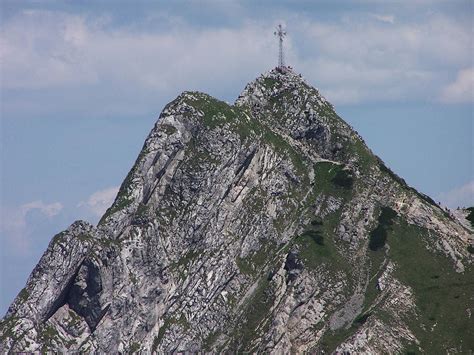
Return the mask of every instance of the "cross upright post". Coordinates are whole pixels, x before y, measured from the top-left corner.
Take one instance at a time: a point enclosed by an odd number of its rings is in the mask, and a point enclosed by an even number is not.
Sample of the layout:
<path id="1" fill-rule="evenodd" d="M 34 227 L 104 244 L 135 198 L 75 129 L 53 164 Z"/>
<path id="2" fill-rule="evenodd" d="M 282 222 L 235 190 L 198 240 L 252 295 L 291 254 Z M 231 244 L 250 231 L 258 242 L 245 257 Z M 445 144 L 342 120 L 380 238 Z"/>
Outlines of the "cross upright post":
<path id="1" fill-rule="evenodd" d="M 281 69 L 283 69 L 285 65 L 284 62 L 283 43 L 283 39 L 286 35 L 287 34 L 285 30 L 284 32 L 282 25 L 280 23 L 277 27 L 275 32 L 273 34 L 279 37 L 279 56 L 278 67 Z"/>

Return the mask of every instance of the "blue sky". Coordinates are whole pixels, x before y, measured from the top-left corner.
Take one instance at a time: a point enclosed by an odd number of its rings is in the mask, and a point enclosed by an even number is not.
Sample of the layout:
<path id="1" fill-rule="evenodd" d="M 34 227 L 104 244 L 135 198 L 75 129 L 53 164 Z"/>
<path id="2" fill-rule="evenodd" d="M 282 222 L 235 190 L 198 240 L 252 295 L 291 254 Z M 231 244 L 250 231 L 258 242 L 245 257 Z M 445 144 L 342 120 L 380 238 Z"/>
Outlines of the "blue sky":
<path id="1" fill-rule="evenodd" d="M 1 4 L 0 45 L 1 82 L 0 90 L 1 128 L 0 313 L 4 313 L 9 303 L 21 288 L 52 237 L 79 218 L 95 223 L 113 199 L 117 189 L 133 163 L 148 133 L 164 105 L 184 90 L 200 90 L 232 103 L 247 82 L 276 65 L 277 43 L 273 35 L 275 24 L 284 23 L 289 34 L 285 46 L 287 61 L 336 106 L 336 111 L 363 136 L 371 149 L 411 185 L 449 206 L 474 205 L 473 142 L 473 1 L 446 1 L 411 0 L 403 1 L 359 0 L 348 1 L 253 1 L 16 1 L 2 0 Z"/>

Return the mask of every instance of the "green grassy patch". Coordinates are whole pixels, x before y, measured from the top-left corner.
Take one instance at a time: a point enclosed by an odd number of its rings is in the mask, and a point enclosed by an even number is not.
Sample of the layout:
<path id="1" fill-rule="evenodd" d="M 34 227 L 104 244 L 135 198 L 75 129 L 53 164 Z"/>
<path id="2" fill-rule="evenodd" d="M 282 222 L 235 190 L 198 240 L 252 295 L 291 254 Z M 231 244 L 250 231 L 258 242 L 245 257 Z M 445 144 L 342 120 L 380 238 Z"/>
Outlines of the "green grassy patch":
<path id="1" fill-rule="evenodd" d="M 388 233 L 390 229 L 393 224 L 393 221 L 397 214 L 395 211 L 388 207 L 383 207 L 379 216 L 378 220 L 378 224 L 376 228 L 370 233 L 369 246 L 369 250 L 376 251 L 384 247 L 386 242 Z"/>
<path id="2" fill-rule="evenodd" d="M 170 135 L 174 134 L 177 130 L 175 127 L 169 124 L 162 123 L 162 124 L 158 125 L 165 134 Z"/>
<path id="3" fill-rule="evenodd" d="M 354 193 L 353 186 L 355 181 L 348 171 L 344 170 L 343 166 L 329 162 L 318 162 L 313 166 L 314 170 L 313 196 L 316 198 L 321 195 L 324 197 L 332 196 L 332 197 L 340 199 L 342 203 L 349 200 Z M 324 211 L 327 202 L 323 200 L 322 204 L 322 208 Z"/>
<path id="4" fill-rule="evenodd" d="M 184 280 L 187 274 L 187 269 L 189 264 L 193 261 L 199 256 L 203 254 L 205 252 L 201 249 L 197 249 L 195 250 L 190 250 L 183 256 L 177 261 L 171 264 L 170 267 L 174 272 L 178 273 L 178 276 L 180 280 Z"/>
<path id="5" fill-rule="evenodd" d="M 61 340 L 60 336 L 57 330 L 52 326 L 48 324 L 43 324 L 42 326 L 41 324 L 38 334 L 38 338 L 39 342 L 41 345 L 41 352 L 46 352 L 50 351 L 53 347 L 53 343 Z"/>
<path id="6" fill-rule="evenodd" d="M 334 352 L 337 347 L 356 332 L 367 320 L 371 315 L 371 313 L 367 313 L 358 316 L 351 325 L 351 326 L 347 328 L 342 328 L 335 331 L 329 330 L 324 334 L 320 341 L 319 347 L 320 353 L 325 354 L 330 354 Z"/>
<path id="7" fill-rule="evenodd" d="M 346 189 L 350 189 L 353 187 L 354 179 L 351 173 L 347 170 L 343 169 L 339 169 L 336 173 L 336 174 L 332 179 L 333 184 L 334 184 L 339 187 L 345 188 Z"/>
<path id="8" fill-rule="evenodd" d="M 193 91 L 194 99 L 190 98 L 185 102 L 203 113 L 202 121 L 207 128 L 212 129 L 224 126 L 228 127 L 239 134 L 240 138 L 244 139 L 254 134 L 250 121 L 256 121 L 247 117 L 251 117 L 251 113 L 244 108 L 232 106 L 223 101 L 218 100 L 206 94 L 195 92 Z"/>
<path id="9" fill-rule="evenodd" d="M 20 301 L 20 302 L 24 302 L 28 299 L 29 295 L 29 293 L 26 288 L 26 287 L 22 289 L 18 295 L 18 297 Z"/>
<path id="10" fill-rule="evenodd" d="M 160 340 L 159 336 L 155 336 L 153 340 L 152 346 L 151 350 L 153 354 L 157 349 L 161 340 Z"/>
<path id="11" fill-rule="evenodd" d="M 335 244 L 335 229 L 339 222 L 340 212 L 335 212 L 323 218 L 324 220 L 318 218 L 310 223 L 302 234 L 299 235 L 290 243 L 298 246 L 298 254 L 302 261 L 305 267 L 313 270 L 324 264 L 333 271 L 343 271 L 348 272 L 349 266 L 343 256 L 339 254 Z"/>
<path id="12" fill-rule="evenodd" d="M 61 242 L 64 236 L 68 234 L 67 233 L 66 231 L 63 231 L 57 234 L 52 238 L 51 245 L 53 245 Z"/>
<path id="13" fill-rule="evenodd" d="M 300 245 L 299 252 L 299 256 L 302 260 L 305 266 L 311 269 L 314 269 L 321 265 L 321 263 L 325 262 L 330 261 L 335 251 L 328 245 L 328 240 L 325 244 L 325 239 L 322 230 L 307 230 L 295 239 L 295 244 Z"/>
<path id="14" fill-rule="evenodd" d="M 341 197 L 344 199 L 349 199 L 352 195 L 352 190 L 355 183 L 355 179 L 351 171 L 347 169 L 342 165 L 336 164 L 329 162 L 319 162 L 314 165 L 315 180 L 314 187 L 317 194 L 322 193 L 336 197 Z"/>
<path id="15" fill-rule="evenodd" d="M 246 257 L 244 258 L 237 257 L 236 262 L 239 269 L 241 273 L 251 276 L 256 276 L 261 273 L 262 270 L 266 263 L 274 257 L 274 253 L 276 250 L 276 244 L 272 241 L 263 242 L 259 250 L 255 251 Z"/>
<path id="16" fill-rule="evenodd" d="M 348 329 L 342 328 L 335 331 L 328 330 L 323 337 L 321 341 L 320 348 L 325 353 L 331 353 L 344 341 L 355 333 L 371 316 L 375 316 L 378 318 L 382 318 L 378 309 L 373 307 L 373 303 L 381 292 L 377 288 L 377 280 L 384 271 L 381 267 L 384 260 L 384 253 L 369 253 L 369 262 L 368 266 L 369 281 L 365 293 L 363 308 L 360 314 L 355 319 Z"/>
<path id="17" fill-rule="evenodd" d="M 466 309 L 473 309 L 474 282 L 472 266 L 468 266 L 464 273 L 455 272 L 453 262 L 442 254 L 430 252 L 426 249 L 424 240 L 429 233 L 425 230 L 402 221 L 393 226 L 389 239 L 390 249 L 390 256 L 397 264 L 395 275 L 405 284 L 413 289 L 416 300 L 417 311 L 419 318 L 408 319 L 409 325 L 421 344 L 422 349 L 429 354 L 450 352 L 468 353 L 474 349 L 474 324 L 473 319 L 468 317 Z"/>
<path id="18" fill-rule="evenodd" d="M 210 128 L 214 128 L 223 124 L 227 123 L 231 123 L 237 119 L 236 114 L 232 107 L 223 101 L 218 100 L 206 94 L 195 92 L 191 94 L 196 98 L 192 99 L 189 99 L 187 103 L 197 109 L 203 112 L 203 123 Z"/>
<path id="19" fill-rule="evenodd" d="M 1 332 L 0 341 L 3 341 L 2 342 L 8 338 L 10 338 L 14 340 L 16 340 L 20 337 L 13 331 L 16 325 L 17 325 L 18 317 L 12 316 L 0 320 L 0 328 Z"/>
<path id="20" fill-rule="evenodd" d="M 204 340 L 202 346 L 203 350 L 205 351 L 209 351 L 212 349 L 212 345 L 214 344 L 218 337 L 219 333 L 217 332 L 212 332 L 208 334 L 208 335 Z"/>
<path id="21" fill-rule="evenodd" d="M 68 319 L 67 325 L 69 328 L 73 328 L 77 326 L 81 323 L 82 319 L 75 311 L 69 309 L 67 321 Z"/>
<path id="22" fill-rule="evenodd" d="M 274 302 L 275 298 L 274 290 L 270 281 L 269 282 L 265 276 L 260 281 L 256 289 L 251 297 L 244 305 L 244 311 L 236 323 L 236 327 L 231 335 L 232 342 L 228 347 L 238 352 L 251 352 L 256 351 L 251 346 L 253 340 L 257 338 L 259 334 L 266 331 L 270 324 L 271 314 L 268 313 Z"/>
<path id="23" fill-rule="evenodd" d="M 376 157 L 378 165 L 381 171 L 389 176 L 394 180 L 398 182 L 400 186 L 409 191 L 410 191 L 426 202 L 438 208 L 439 206 L 432 198 L 424 194 L 409 186 L 404 179 L 400 177 L 396 174 L 388 167 L 385 164 L 379 157 Z M 446 217 L 449 217 L 449 213 L 448 213 L 442 209 L 441 210 Z"/>
<path id="24" fill-rule="evenodd" d="M 175 325 L 179 325 L 182 329 L 186 331 L 188 328 L 189 330 L 189 324 L 186 319 L 184 315 L 185 314 L 181 314 L 179 318 L 172 317 L 168 317 L 164 318 L 163 323 L 158 332 L 158 334 L 154 339 L 152 346 L 152 351 L 155 351 L 163 339 L 165 335 L 166 331 L 168 331 L 171 326 Z"/>
<path id="25" fill-rule="evenodd" d="M 382 268 L 385 258 L 384 253 L 374 253 L 369 250 L 367 252 L 369 257 L 367 266 L 368 268 L 369 281 L 366 288 L 363 307 L 363 312 L 367 311 L 371 308 L 373 303 L 377 297 L 381 293 L 377 287 L 378 279 L 384 271 L 384 268 Z"/>
<path id="26" fill-rule="evenodd" d="M 273 147 L 277 152 L 282 153 L 291 159 L 298 175 L 302 176 L 306 171 L 306 162 L 302 154 L 291 145 L 282 137 L 274 132 L 264 124 L 253 118 L 251 113 L 246 108 L 228 105 L 227 103 L 215 99 L 207 95 L 199 94 L 194 94 L 198 98 L 188 103 L 204 113 L 203 122 L 208 128 L 212 129 L 226 125 L 238 134 L 243 141 L 251 136 L 254 140 L 259 139 Z"/>
<path id="27" fill-rule="evenodd" d="M 268 89 L 272 89 L 278 86 L 279 87 L 281 86 L 281 82 L 280 81 L 273 78 L 271 78 L 265 77 L 263 81 L 263 85 Z"/>
<path id="28" fill-rule="evenodd" d="M 307 167 L 308 162 L 305 157 L 284 139 L 284 138 L 270 130 L 270 129 L 262 125 L 261 125 L 255 130 L 259 133 L 262 140 L 274 148 L 275 151 L 283 154 L 289 158 L 295 168 L 295 173 L 299 176 L 304 176 L 307 171 L 306 165 Z"/>
<path id="29" fill-rule="evenodd" d="M 321 217 L 317 216 L 309 223 L 313 226 L 321 226 L 323 225 L 323 221 Z"/>
<path id="30" fill-rule="evenodd" d="M 130 346 L 128 352 L 132 354 L 138 352 L 140 349 L 140 344 L 136 342 L 133 342 Z"/>
<path id="31" fill-rule="evenodd" d="M 122 183 L 120 187 L 119 191 L 111 207 L 106 210 L 105 214 L 101 218 L 97 226 L 99 226 L 105 222 L 109 216 L 125 208 L 130 205 L 134 201 L 130 195 L 131 185 L 137 168 L 141 161 L 148 152 L 144 145 L 132 168 L 127 175 L 125 179 Z"/>
<path id="32" fill-rule="evenodd" d="M 357 316 L 353 322 L 353 323 L 357 325 L 361 325 L 365 324 L 368 319 L 372 314 L 373 313 L 370 312 L 362 314 L 358 316 Z"/>
<path id="33" fill-rule="evenodd" d="M 195 136 L 193 136 L 187 146 L 186 150 L 185 159 L 183 163 L 184 166 L 191 168 L 191 171 L 196 172 L 194 171 L 208 170 L 212 166 L 218 165 L 220 162 L 218 156 L 207 150 L 202 142 L 200 142 L 201 137 L 199 133 Z"/>
<path id="34" fill-rule="evenodd" d="M 362 172 L 365 173 L 369 172 L 372 166 L 376 163 L 376 159 L 361 139 L 357 137 L 352 140 L 354 141 L 349 141 L 344 150 L 345 158 L 348 159 L 352 159 L 355 155 L 357 158 L 357 164 Z"/>
<path id="35" fill-rule="evenodd" d="M 146 217 L 147 212 L 148 208 L 149 207 L 142 203 L 141 202 L 138 206 L 136 211 L 135 212 L 135 217 Z"/>

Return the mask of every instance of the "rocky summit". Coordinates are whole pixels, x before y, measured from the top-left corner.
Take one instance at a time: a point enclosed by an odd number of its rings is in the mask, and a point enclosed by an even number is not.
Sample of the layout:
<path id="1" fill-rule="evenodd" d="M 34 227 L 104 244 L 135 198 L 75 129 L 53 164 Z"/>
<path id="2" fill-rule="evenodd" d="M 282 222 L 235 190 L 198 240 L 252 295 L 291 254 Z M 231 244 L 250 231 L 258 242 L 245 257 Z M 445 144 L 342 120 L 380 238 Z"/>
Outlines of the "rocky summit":
<path id="1" fill-rule="evenodd" d="M 466 219 L 469 210 L 447 211 L 411 187 L 372 153 L 358 134 L 337 115 L 332 105 L 299 75 L 288 68 L 276 68 L 248 84 L 232 106 L 200 92 L 184 92 L 164 108 L 113 203 L 96 226 L 79 220 L 54 238 L 0 324 L 0 352 L 182 352 L 186 351 L 295 353 L 472 353 L 474 348 L 473 319 L 474 288 L 472 226 Z"/>

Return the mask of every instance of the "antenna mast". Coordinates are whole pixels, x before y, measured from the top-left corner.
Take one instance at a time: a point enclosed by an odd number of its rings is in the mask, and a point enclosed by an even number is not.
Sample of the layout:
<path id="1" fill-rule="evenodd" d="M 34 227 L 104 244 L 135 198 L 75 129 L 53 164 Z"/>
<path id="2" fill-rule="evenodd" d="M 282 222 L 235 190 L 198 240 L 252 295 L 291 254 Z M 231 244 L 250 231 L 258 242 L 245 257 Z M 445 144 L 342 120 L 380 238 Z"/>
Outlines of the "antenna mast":
<path id="1" fill-rule="evenodd" d="M 279 37 L 279 58 L 278 67 L 280 68 L 284 68 L 284 62 L 283 43 L 283 39 L 286 35 L 287 34 L 285 30 L 284 32 L 282 25 L 280 23 L 277 27 L 275 32 L 273 34 Z"/>

